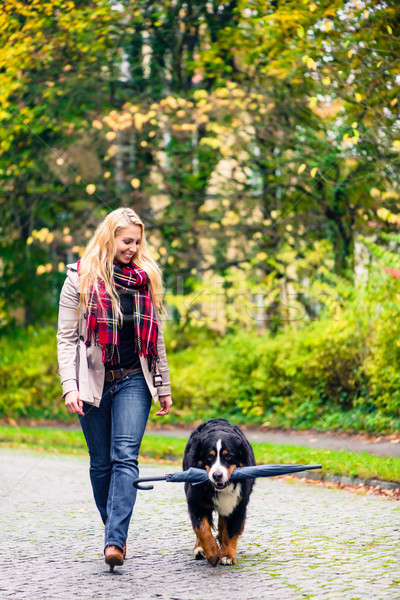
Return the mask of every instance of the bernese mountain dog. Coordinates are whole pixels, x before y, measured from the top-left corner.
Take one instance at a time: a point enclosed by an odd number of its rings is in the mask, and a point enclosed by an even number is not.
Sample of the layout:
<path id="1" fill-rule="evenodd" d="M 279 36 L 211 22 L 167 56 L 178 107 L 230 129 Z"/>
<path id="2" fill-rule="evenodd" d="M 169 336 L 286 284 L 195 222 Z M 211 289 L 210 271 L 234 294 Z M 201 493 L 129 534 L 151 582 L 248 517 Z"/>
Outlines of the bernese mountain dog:
<path id="1" fill-rule="evenodd" d="M 196 485 L 185 483 L 185 490 L 190 518 L 197 537 L 193 555 L 196 559 L 207 558 L 212 566 L 236 564 L 236 555 L 238 539 L 244 529 L 247 507 L 255 480 L 246 479 L 240 482 L 231 482 L 230 477 L 235 467 L 255 465 L 254 453 L 247 439 L 240 428 L 221 418 L 209 420 L 201 424 L 191 433 L 184 452 L 183 470 L 193 467 L 206 469 L 210 481 Z M 218 544 L 212 532 L 213 526 L 213 511 L 218 514 Z"/>

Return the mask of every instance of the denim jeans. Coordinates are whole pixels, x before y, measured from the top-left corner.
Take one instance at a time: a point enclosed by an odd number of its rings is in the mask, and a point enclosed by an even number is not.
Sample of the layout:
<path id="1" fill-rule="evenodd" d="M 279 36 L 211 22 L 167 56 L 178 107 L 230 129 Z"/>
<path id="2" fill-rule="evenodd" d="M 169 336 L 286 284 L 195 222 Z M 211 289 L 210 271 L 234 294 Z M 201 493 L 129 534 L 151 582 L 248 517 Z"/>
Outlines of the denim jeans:
<path id="1" fill-rule="evenodd" d="M 127 537 L 129 524 L 137 493 L 131 482 L 138 476 L 138 454 L 148 419 L 151 403 L 151 396 L 142 371 L 138 371 L 113 382 L 105 382 L 101 402 L 98 408 L 83 402 L 84 415 L 79 417 L 90 455 L 90 476 L 95 502 L 105 526 L 105 546 L 114 545 L 122 549 Z"/>

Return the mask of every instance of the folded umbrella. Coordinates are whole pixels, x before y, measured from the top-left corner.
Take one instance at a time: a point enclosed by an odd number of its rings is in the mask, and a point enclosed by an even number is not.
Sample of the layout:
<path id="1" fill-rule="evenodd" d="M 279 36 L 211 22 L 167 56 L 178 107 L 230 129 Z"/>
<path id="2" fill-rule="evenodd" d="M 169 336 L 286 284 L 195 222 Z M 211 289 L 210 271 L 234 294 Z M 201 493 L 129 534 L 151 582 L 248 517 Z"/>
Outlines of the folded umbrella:
<path id="1" fill-rule="evenodd" d="M 322 465 L 286 465 L 273 464 L 269 465 L 261 465 L 241 467 L 236 467 L 231 474 L 230 481 L 237 481 L 250 478 L 254 479 L 258 477 L 268 477 L 294 473 L 309 470 L 322 468 Z M 140 484 L 143 482 L 158 481 L 164 480 L 168 482 L 188 482 L 194 485 L 200 484 L 209 481 L 208 472 L 204 469 L 200 469 L 192 467 L 184 471 L 155 477 L 138 478 L 133 481 L 133 486 L 138 489 L 147 490 L 153 489 L 154 485 L 145 486 Z"/>

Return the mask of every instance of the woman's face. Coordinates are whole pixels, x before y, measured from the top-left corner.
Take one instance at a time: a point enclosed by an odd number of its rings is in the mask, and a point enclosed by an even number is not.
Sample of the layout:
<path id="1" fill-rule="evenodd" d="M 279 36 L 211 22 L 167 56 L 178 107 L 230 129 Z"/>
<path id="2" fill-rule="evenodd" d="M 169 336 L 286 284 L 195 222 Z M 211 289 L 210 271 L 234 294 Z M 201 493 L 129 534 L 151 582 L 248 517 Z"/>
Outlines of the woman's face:
<path id="1" fill-rule="evenodd" d="M 118 262 L 126 265 L 129 264 L 135 254 L 140 246 L 142 234 L 141 227 L 138 225 L 131 225 L 119 231 L 115 238 L 116 246 L 116 250 L 114 258 L 114 262 Z"/>

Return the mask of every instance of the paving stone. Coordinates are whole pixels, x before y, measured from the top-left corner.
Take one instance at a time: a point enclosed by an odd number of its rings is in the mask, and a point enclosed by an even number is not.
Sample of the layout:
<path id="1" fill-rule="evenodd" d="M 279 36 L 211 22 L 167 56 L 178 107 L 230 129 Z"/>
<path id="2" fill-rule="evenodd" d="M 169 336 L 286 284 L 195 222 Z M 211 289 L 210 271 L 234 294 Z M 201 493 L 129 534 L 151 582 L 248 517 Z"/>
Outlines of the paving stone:
<path id="1" fill-rule="evenodd" d="M 321 488 L 300 482 L 277 479 L 258 479 L 250 503 L 245 531 L 239 543 L 238 565 L 212 568 L 206 561 L 195 561 L 192 556 L 194 537 L 188 517 L 182 484 L 156 483 L 154 491 L 139 491 L 128 540 L 128 555 L 124 565 L 110 573 L 102 555 L 103 527 L 92 498 L 88 472 L 88 459 L 81 457 L 51 456 L 13 450 L 0 450 L 2 468 L 0 514 L 2 549 L 0 556 L 0 598 L 17 600 L 129 599 L 194 600 L 287 600 L 309 598 L 329 600 L 372 598 L 376 600 L 400 599 L 400 503 L 380 497 L 351 494 L 342 490 Z M 180 469 L 146 466 L 141 469 L 141 475 L 161 474 Z"/>

